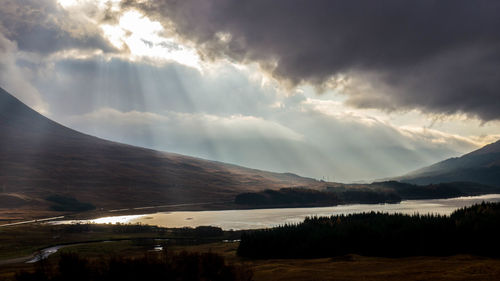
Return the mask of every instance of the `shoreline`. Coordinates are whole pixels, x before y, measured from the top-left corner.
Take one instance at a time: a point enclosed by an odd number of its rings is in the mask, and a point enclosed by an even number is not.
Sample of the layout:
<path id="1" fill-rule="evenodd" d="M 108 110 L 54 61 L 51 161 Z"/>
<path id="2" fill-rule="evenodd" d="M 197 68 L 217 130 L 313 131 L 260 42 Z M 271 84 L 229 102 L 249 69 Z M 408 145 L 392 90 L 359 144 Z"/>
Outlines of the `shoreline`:
<path id="1" fill-rule="evenodd" d="M 166 205 L 150 206 L 123 208 L 107 210 L 96 210 L 79 213 L 71 213 L 57 212 L 58 216 L 44 217 L 27 220 L 14 220 L 2 219 L 10 222 L 6 224 L 0 224 L 0 228 L 33 223 L 44 222 L 54 222 L 62 220 L 91 220 L 106 217 L 141 215 L 149 215 L 158 213 L 181 212 L 227 211 L 248 210 L 283 209 L 318 208 L 357 205 L 395 205 L 410 201 L 431 200 L 445 200 L 492 195 L 500 195 L 499 193 L 487 193 L 467 196 L 439 198 L 405 199 L 395 203 L 359 203 L 351 202 L 344 204 L 330 205 L 332 204 L 310 204 L 288 205 L 268 205 L 258 206 L 240 205 L 236 204 L 232 201 L 214 202 L 192 203 L 170 204 Z"/>

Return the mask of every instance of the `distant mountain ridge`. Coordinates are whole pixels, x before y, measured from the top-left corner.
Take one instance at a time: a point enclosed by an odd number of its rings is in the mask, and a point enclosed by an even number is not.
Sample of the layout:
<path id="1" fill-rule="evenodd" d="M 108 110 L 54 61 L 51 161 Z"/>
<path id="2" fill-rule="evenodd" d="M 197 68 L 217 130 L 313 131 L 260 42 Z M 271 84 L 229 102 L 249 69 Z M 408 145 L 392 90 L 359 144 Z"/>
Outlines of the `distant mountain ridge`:
<path id="1" fill-rule="evenodd" d="M 451 158 L 435 164 L 409 173 L 394 179 L 399 181 L 417 184 L 427 184 L 447 182 L 474 182 L 482 184 L 500 187 L 500 140 L 457 158 Z"/>
<path id="2" fill-rule="evenodd" d="M 65 196 L 93 204 L 98 208 L 107 208 L 138 207 L 165 204 L 180 204 L 219 201 L 232 201 L 235 195 L 242 192 L 289 187 L 318 187 L 324 185 L 322 182 L 288 173 L 275 173 L 246 168 L 228 164 L 142 148 L 101 139 L 81 133 L 63 126 L 39 114 L 0 88 L 0 220 L 2 211 L 11 213 L 13 209 L 47 209 L 50 203 L 46 200 L 48 196 L 57 195 Z"/>
<path id="3" fill-rule="evenodd" d="M 298 187 L 325 190 L 329 187 L 358 191 L 363 188 L 378 190 L 394 190 L 404 198 L 412 199 L 457 196 L 465 194 L 484 194 L 496 191 L 500 185 L 500 141 L 491 144 L 458 158 L 451 158 L 395 179 L 402 182 L 382 182 L 370 184 L 344 184 L 324 182 L 287 173 L 274 173 L 171 153 L 164 152 L 108 141 L 84 134 L 63 126 L 39 114 L 0 88 L 0 220 L 14 217 L 18 219 L 28 218 L 27 214 L 47 214 L 48 210 L 74 210 L 94 206 L 99 209 L 132 208 L 172 204 L 185 204 L 219 202 L 232 202 L 237 194 Z M 431 185 L 424 187 L 406 185 L 405 183 Z"/>

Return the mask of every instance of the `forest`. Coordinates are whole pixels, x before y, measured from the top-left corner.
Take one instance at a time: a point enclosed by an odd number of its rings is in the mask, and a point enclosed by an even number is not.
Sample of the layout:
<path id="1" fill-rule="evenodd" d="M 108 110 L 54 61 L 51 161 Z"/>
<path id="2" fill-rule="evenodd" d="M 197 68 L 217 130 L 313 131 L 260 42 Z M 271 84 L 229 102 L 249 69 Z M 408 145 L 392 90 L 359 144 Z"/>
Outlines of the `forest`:
<path id="1" fill-rule="evenodd" d="M 332 206 L 341 204 L 358 203 L 396 203 L 401 201 L 401 198 L 393 192 L 378 191 L 367 189 L 344 189 L 334 192 L 328 190 L 324 191 L 315 190 L 303 188 L 283 188 L 279 190 L 266 190 L 259 192 L 239 193 L 235 198 L 235 203 L 239 205 L 256 206 L 260 207 L 271 206 Z"/>
<path id="2" fill-rule="evenodd" d="M 406 215 L 400 214 L 368 213 L 322 217 L 308 217 L 301 224 L 287 225 L 269 229 L 246 232 L 242 234 L 241 241 L 237 251 L 239 256 L 254 258 L 299 258 L 332 257 L 354 254 L 369 256 L 392 257 L 419 256 L 445 256 L 459 254 L 468 254 L 495 257 L 500 257 L 500 203 L 484 203 L 460 209 L 454 212 L 450 216 L 430 215 Z"/>
<path id="3" fill-rule="evenodd" d="M 140 258 L 122 258 L 100 259 L 94 260 L 82 257 L 74 253 L 61 254 L 57 266 L 46 265 L 44 261 L 40 262 L 34 272 L 21 272 L 16 275 L 16 281 L 105 281 L 168 280 L 191 281 L 200 280 L 241 281 L 252 280 L 253 272 L 249 269 L 240 265 L 229 265 L 222 256 L 214 253 L 189 253 L 185 252 L 173 253 L 164 252 L 159 254 L 154 253 Z"/>
<path id="4" fill-rule="evenodd" d="M 386 181 L 384 182 L 377 182 L 371 183 L 368 187 L 375 190 L 391 190 L 399 195 L 404 200 L 429 199 L 433 199 L 448 198 L 464 196 L 474 196 L 478 195 L 496 193 L 500 192 L 500 188 L 498 187 L 481 184 L 473 182 L 448 182 L 424 185 L 417 185 L 403 182 L 393 181 Z M 335 191 L 335 188 L 331 188 L 330 191 Z"/>
<path id="5" fill-rule="evenodd" d="M 76 199 L 72 197 L 63 196 L 55 194 L 57 195 L 50 195 L 44 199 L 52 203 L 50 207 L 53 211 L 70 212 L 81 212 L 85 211 L 94 210 L 96 207 L 92 204 L 84 202 L 81 202 Z"/>
<path id="6" fill-rule="evenodd" d="M 258 192 L 251 192 L 241 193 L 236 196 L 234 200 L 235 204 L 261 208 L 268 207 L 297 207 L 320 206 L 332 206 L 344 204 L 364 204 L 397 203 L 403 200 L 432 199 L 437 199 L 450 198 L 464 196 L 473 196 L 500 192 L 500 188 L 471 182 L 457 182 L 422 185 L 418 185 L 395 181 L 386 181 L 382 182 L 374 182 L 370 184 L 337 184 L 333 186 L 328 186 L 323 190 L 317 190 L 305 188 L 282 188 L 278 190 L 273 190 L 269 189 Z"/>

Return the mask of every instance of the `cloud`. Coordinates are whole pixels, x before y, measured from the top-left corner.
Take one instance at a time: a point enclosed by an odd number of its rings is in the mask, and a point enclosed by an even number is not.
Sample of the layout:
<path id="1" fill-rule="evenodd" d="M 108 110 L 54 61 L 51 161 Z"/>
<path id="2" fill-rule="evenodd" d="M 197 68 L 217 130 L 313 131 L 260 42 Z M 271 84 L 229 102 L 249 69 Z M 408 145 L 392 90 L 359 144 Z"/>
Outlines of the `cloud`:
<path id="1" fill-rule="evenodd" d="M 86 59 L 62 59 L 54 63 L 52 68 L 43 71 L 43 75 L 37 76 L 34 80 L 35 85 L 44 93 L 44 97 L 53 107 L 54 117 L 60 116 L 79 115 L 97 110 L 102 107 L 114 108 L 124 112 L 128 112 L 133 110 L 158 113 L 165 111 L 172 111 L 190 113 L 204 113 L 221 116 L 240 115 L 252 115 L 259 114 L 264 116 L 268 106 L 276 101 L 276 94 L 273 88 L 263 86 L 258 82 L 254 82 L 252 76 L 230 64 L 215 66 L 203 73 L 196 69 L 177 63 L 173 62 L 159 66 L 149 64 L 145 62 L 133 62 L 116 58 L 106 61 L 102 55 Z"/>
<path id="2" fill-rule="evenodd" d="M 477 147 L 472 141 L 436 131 L 394 126 L 389 123 L 356 110 L 346 110 L 342 103 L 299 93 L 284 95 L 278 91 L 273 82 L 263 83 L 263 77 L 252 67 L 237 67 L 231 64 L 220 64 L 204 72 L 176 63 L 153 65 L 142 62 L 132 62 L 116 58 L 108 61 L 98 56 L 88 59 L 60 59 L 52 67 L 40 73 L 31 80 L 52 108 L 52 117 L 57 121 L 81 131 L 116 141 L 262 169 L 299 174 L 319 178 L 327 176 L 331 179 L 347 181 L 395 176 L 449 157 L 473 150 Z"/>
<path id="3" fill-rule="evenodd" d="M 167 144 L 174 139 L 183 142 L 190 138 L 197 139 L 200 135 L 200 133 L 213 140 L 224 140 L 229 141 L 243 139 L 259 138 L 280 140 L 302 141 L 303 136 L 275 122 L 252 116 L 235 115 L 231 116 L 220 116 L 207 114 L 193 113 L 166 112 L 163 114 L 136 111 L 122 112 L 112 108 L 102 108 L 93 112 L 71 118 L 70 120 L 80 121 L 84 120 L 90 123 L 96 123 L 105 120 L 110 125 L 116 127 L 115 134 L 121 132 L 127 134 L 136 130 L 122 130 L 118 126 L 126 126 L 149 127 L 157 132 L 161 132 L 170 137 L 163 138 Z M 165 133 L 170 131 L 175 131 L 175 134 Z"/>
<path id="4" fill-rule="evenodd" d="M 306 136 L 306 141 L 320 152 L 321 157 L 314 158 L 320 166 L 308 171 L 312 175 L 320 171 L 325 175 L 341 180 L 371 179 L 391 176 L 402 173 L 406 170 L 410 170 L 453 156 L 475 149 L 475 144 L 468 139 L 431 130 L 397 127 L 373 117 L 348 112 L 331 114 L 323 111 L 312 102 L 305 100 L 296 107 L 291 108 L 274 117 L 282 124 Z"/>
<path id="5" fill-rule="evenodd" d="M 457 151 L 470 151 L 476 146 L 464 138 L 431 130 L 422 130 L 410 128 L 398 128 L 372 118 L 368 123 L 365 118 L 355 115 L 335 116 L 323 114 L 302 101 L 279 109 L 266 119 L 256 116 L 241 115 L 223 116 L 201 113 L 182 113 L 171 111 L 160 113 L 137 111 L 121 111 L 111 108 L 102 108 L 86 114 L 66 118 L 64 123 L 73 128 L 104 138 L 152 148 L 267 170 L 282 172 L 290 172 L 318 178 L 327 177 L 331 180 L 347 181 L 395 176 L 448 157 L 458 155 Z"/>
<path id="6" fill-rule="evenodd" d="M 31 83 L 29 79 L 31 75 L 31 71 L 22 67 L 17 64 L 17 47 L 15 43 L 7 39 L 0 32 L 0 86 L 7 91 L 13 93 L 17 98 L 42 114 L 49 114 L 49 106 L 43 99 L 39 92 Z"/>
<path id="7" fill-rule="evenodd" d="M 344 101 L 354 107 L 393 110 L 418 108 L 423 111 L 451 114 L 461 112 L 488 120 L 497 119 L 498 52 L 488 24 L 496 24 L 490 1 L 465 11 L 466 2 L 459 1 L 445 13 L 446 1 L 430 4 L 426 0 L 413 3 L 356 1 L 352 3 L 333 1 L 272 1 L 189 0 L 179 1 L 128 1 L 120 7 L 118 1 L 61 1 L 62 6 L 53 0 L 4 0 L 0 12 L 0 85 L 37 110 L 47 113 L 50 105 L 51 118 L 76 129 L 112 140 L 257 168 L 346 181 L 394 176 L 473 149 L 494 137 L 487 129 L 466 131 L 461 135 L 485 135 L 471 138 L 416 127 L 415 118 L 428 118 L 422 114 L 401 118 L 409 126 L 393 125 L 388 117 L 381 119 L 365 110 L 345 107 Z M 261 71 L 263 69 L 289 84 L 312 83 L 289 91 Z M 185 62 L 196 49 L 204 59 L 216 63 L 190 64 Z M 313 87 L 334 88 L 345 96 L 330 92 L 320 97 L 310 93 Z M 472 17 L 486 7 L 492 9 L 472 24 Z M 182 54 L 183 50 L 188 51 L 184 60 L 172 58 Z M 469 128 L 477 125 L 466 119 L 463 126 Z M 458 14 L 465 22 L 457 22 Z"/>
<path id="8" fill-rule="evenodd" d="M 100 50 L 104 52 L 116 52 L 117 50 L 103 37 L 99 28 L 80 13 L 75 13 L 71 14 L 65 10 L 54 0 L 25 0 L 21 1 L 9 0 L 4 0 L 0 12 L 0 24 L 4 29 L 0 29 L 9 40 L 17 42 L 19 50 L 44 55 L 55 53 L 59 51 L 71 49 L 90 50 Z"/>
<path id="9" fill-rule="evenodd" d="M 348 96 L 347 104 L 358 107 L 391 110 L 403 110 L 416 108 L 426 112 L 450 114 L 463 113 L 488 121 L 500 118 L 496 104 L 500 98 L 500 38 L 498 34 L 500 2 L 491 0 L 477 3 L 465 0 L 424 1 L 411 1 L 385 0 L 381 1 L 361 0 L 354 1 L 324 0 L 317 1 L 293 0 L 268 1 L 264 0 L 243 1 L 235 0 L 163 0 L 159 1 L 125 1 L 124 7 L 134 7 L 159 20 L 166 26 L 174 26 L 175 30 L 187 40 L 195 43 L 206 58 L 228 57 L 239 62 L 257 62 L 275 76 L 292 84 L 311 83 L 319 87 L 334 86 Z M 344 77 L 346 84 L 330 83 Z"/>

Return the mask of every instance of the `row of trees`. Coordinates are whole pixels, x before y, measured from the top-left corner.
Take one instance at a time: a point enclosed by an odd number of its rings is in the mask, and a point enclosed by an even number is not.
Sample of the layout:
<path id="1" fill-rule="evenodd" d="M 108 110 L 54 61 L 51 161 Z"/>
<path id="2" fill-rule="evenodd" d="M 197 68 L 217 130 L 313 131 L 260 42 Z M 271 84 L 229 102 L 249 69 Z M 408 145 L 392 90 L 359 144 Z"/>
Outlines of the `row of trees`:
<path id="1" fill-rule="evenodd" d="M 259 192 L 242 193 L 235 197 L 235 203 L 237 204 L 255 206 L 284 205 L 296 205 L 319 204 L 324 204 L 335 205 L 339 203 L 338 197 L 336 194 L 303 188 L 283 188 L 279 190 L 266 190 Z"/>
<path id="2" fill-rule="evenodd" d="M 96 207 L 92 204 L 84 202 L 81 202 L 74 198 L 60 195 L 51 195 L 44 199 L 52 203 L 51 209 L 55 211 L 68 212 L 81 212 L 85 211 L 94 210 Z"/>
<path id="3" fill-rule="evenodd" d="M 283 188 L 279 190 L 266 190 L 259 192 L 242 193 L 235 197 L 235 204 L 254 206 L 308 206 L 327 205 L 331 206 L 340 204 L 357 203 L 393 203 L 400 202 L 401 198 L 394 192 L 379 191 L 368 189 L 341 189 L 334 192 L 330 190 L 322 191 L 303 188 Z"/>
<path id="4" fill-rule="evenodd" d="M 196 281 L 200 280 L 223 281 L 251 281 L 253 275 L 252 271 L 244 266 L 227 264 L 222 256 L 212 253 L 189 253 L 184 252 L 176 254 L 146 255 L 145 257 L 136 259 L 115 258 L 108 260 L 104 259 L 92 260 L 87 258 L 83 258 L 75 254 L 61 254 L 60 258 L 56 266 L 41 263 L 35 272 L 23 272 L 16 275 L 16 281 L 115 281 L 160 280 Z"/>
<path id="5" fill-rule="evenodd" d="M 353 204 L 358 203 L 365 204 L 388 203 L 397 203 L 402 200 L 415 199 L 426 199 L 449 198 L 463 196 L 471 196 L 491 193 L 500 192 L 500 188 L 468 182 L 457 182 L 433 184 L 422 186 L 394 181 L 386 181 L 384 182 L 376 182 L 369 184 L 356 184 L 329 186 L 323 191 L 304 188 L 283 188 L 279 190 L 267 190 L 256 192 L 241 193 L 235 197 L 235 204 L 257 207 L 282 206 L 332 206 L 342 204 Z"/>
<path id="6" fill-rule="evenodd" d="M 200 226 L 193 228 L 189 227 L 175 228 L 167 228 L 153 225 L 139 224 L 105 224 L 83 223 L 76 224 L 72 224 L 56 226 L 52 229 L 53 232 L 66 233 L 86 233 L 90 232 L 97 233 L 109 233 L 132 234 L 136 234 L 145 233 L 163 235 L 170 234 L 171 236 L 192 237 L 199 237 L 203 238 L 208 237 L 220 237 L 224 236 L 224 232 L 220 227 L 208 226 Z"/>
<path id="7" fill-rule="evenodd" d="M 305 219 L 303 223 L 243 233 L 238 250 L 240 256 L 256 258 L 297 258 L 341 256 L 348 254 L 358 254 L 368 256 L 380 256 L 393 257 L 425 255 L 473 254 L 491 256 L 500 256 L 500 203 L 483 203 L 482 204 L 458 210 L 450 216 L 428 215 L 406 215 L 398 214 L 368 213 L 327 217 L 314 217 Z"/>
<path id="8" fill-rule="evenodd" d="M 399 195 L 403 199 L 428 199 L 449 198 L 463 196 L 471 196 L 492 193 L 496 193 L 500 192 L 500 188 L 498 187 L 489 186 L 471 182 L 451 182 L 434 184 L 424 185 L 417 185 L 393 181 L 388 181 L 384 182 L 375 182 L 367 186 L 376 190 L 380 189 L 391 190 Z"/>

